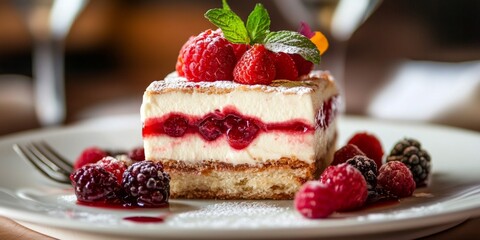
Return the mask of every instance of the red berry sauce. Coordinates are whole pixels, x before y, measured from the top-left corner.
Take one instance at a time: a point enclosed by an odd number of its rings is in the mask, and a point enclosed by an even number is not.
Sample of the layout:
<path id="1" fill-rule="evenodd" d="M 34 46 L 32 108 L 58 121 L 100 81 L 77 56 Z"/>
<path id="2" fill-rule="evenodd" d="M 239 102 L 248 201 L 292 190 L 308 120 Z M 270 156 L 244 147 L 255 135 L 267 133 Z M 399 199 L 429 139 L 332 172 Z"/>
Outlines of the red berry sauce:
<path id="1" fill-rule="evenodd" d="M 338 108 L 339 100 L 338 96 L 334 96 L 324 101 L 318 112 L 316 116 L 316 122 L 317 126 L 323 129 L 324 129 L 328 128 L 335 118 L 338 112 Z"/>
<path id="2" fill-rule="evenodd" d="M 181 137 L 188 134 L 199 134 L 206 142 L 214 141 L 224 134 L 229 144 L 232 148 L 240 150 L 246 148 L 257 136 L 263 132 L 279 131 L 294 134 L 303 134 L 315 131 L 315 126 L 312 126 L 301 119 L 297 119 L 284 122 L 266 123 L 257 118 L 241 114 L 232 106 L 227 106 L 220 111 L 218 109 L 203 116 L 192 116 L 173 112 L 158 118 L 151 118 L 146 120 L 143 125 L 143 137 L 166 135 L 173 137 Z M 332 112 L 324 106 L 317 115 L 322 115 L 326 112 Z M 322 129 L 327 126 L 321 125 Z M 334 119 L 330 117 L 326 119 Z"/>
<path id="3" fill-rule="evenodd" d="M 360 209 L 363 210 L 367 210 L 381 208 L 392 207 L 401 203 L 399 199 L 387 199 L 385 200 L 380 200 L 373 203 L 367 203 Z"/>
<path id="4" fill-rule="evenodd" d="M 125 220 L 138 223 L 161 223 L 165 221 L 165 218 L 160 216 L 160 217 L 142 216 L 133 216 L 129 217 L 126 217 L 122 219 Z"/>
<path id="5" fill-rule="evenodd" d="M 109 209 L 135 209 L 140 207 L 127 205 L 121 203 L 109 202 L 97 201 L 99 202 L 86 202 L 78 200 L 77 201 L 76 203 L 79 205 L 91 207 Z"/>
<path id="6" fill-rule="evenodd" d="M 316 116 L 316 126 L 312 126 L 301 119 L 297 119 L 284 122 L 266 123 L 259 119 L 254 117 L 243 115 L 232 106 L 228 106 L 220 110 L 216 110 L 203 116 L 193 116 L 175 112 L 170 113 L 158 118 L 151 118 L 146 120 L 143 125 L 142 133 L 144 137 L 163 135 L 167 135 L 171 137 L 180 137 L 190 134 L 198 134 L 207 142 L 215 141 L 224 134 L 227 141 L 232 148 L 239 150 L 246 148 L 258 135 L 264 132 L 271 132 L 275 131 L 286 132 L 290 134 L 298 134 L 313 133 L 317 127 L 326 129 L 336 116 L 336 95 L 324 102 Z"/>
<path id="7" fill-rule="evenodd" d="M 76 203 L 78 205 L 91 207 L 107 209 L 129 209 L 127 210 L 133 209 L 137 209 L 154 208 L 158 209 L 159 208 L 169 208 L 169 204 L 167 203 L 166 203 L 162 205 L 153 207 L 139 206 L 135 204 L 131 204 L 119 202 L 110 202 L 100 201 L 92 202 L 88 202 L 77 200 Z"/>

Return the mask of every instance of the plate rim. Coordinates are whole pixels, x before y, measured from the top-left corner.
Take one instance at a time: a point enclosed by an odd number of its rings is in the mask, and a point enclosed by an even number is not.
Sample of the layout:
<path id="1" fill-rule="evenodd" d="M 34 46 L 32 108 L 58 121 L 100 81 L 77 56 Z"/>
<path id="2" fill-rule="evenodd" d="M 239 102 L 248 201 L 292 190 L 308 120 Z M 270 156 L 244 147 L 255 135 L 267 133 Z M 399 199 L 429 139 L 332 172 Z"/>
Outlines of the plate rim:
<path id="1" fill-rule="evenodd" d="M 53 216 L 45 216 L 38 213 L 29 213 L 28 211 L 7 209 L 0 203 L 0 214 L 17 220 L 54 227 L 79 231 L 92 232 L 70 225 L 76 221 L 69 219 L 66 222 L 64 218 L 56 218 Z M 455 221 L 465 220 L 473 217 L 480 216 L 480 201 L 473 206 L 455 211 L 449 210 L 443 212 L 414 217 L 415 220 L 422 219 L 426 219 L 429 221 L 421 221 L 416 223 L 414 227 L 423 227 L 449 223 Z M 98 125 L 98 120 L 94 120 L 65 126 L 45 129 L 36 129 L 0 137 L 0 145 L 30 136 L 38 136 L 46 134 L 59 135 L 82 130 L 94 128 Z M 424 128 L 428 128 L 433 131 L 453 131 L 462 134 L 471 135 L 475 137 L 480 137 L 480 134 L 474 131 L 453 127 L 441 125 L 420 123 L 416 122 L 394 121 L 388 121 L 355 116 L 342 116 L 339 121 L 366 122 L 373 123 L 378 122 L 389 125 L 406 125 Z M 302 237 L 325 236 L 348 236 L 352 234 L 366 234 L 370 231 L 360 228 L 366 224 L 356 224 L 357 231 L 342 234 L 340 231 L 333 235 L 327 231 L 325 235 L 318 231 L 318 226 L 298 226 L 287 228 L 274 228 L 252 229 L 248 228 L 249 233 L 255 233 L 257 237 L 265 237 L 262 232 L 275 230 L 279 232 L 285 231 L 285 237 L 294 237 L 287 232 L 302 230 Z M 161 228 L 163 232 L 159 232 L 157 228 L 153 231 L 148 229 L 140 236 L 150 237 L 166 236 L 167 237 L 182 237 L 178 235 L 178 231 L 184 235 L 185 228 L 168 226 L 169 232 Z M 406 226 L 409 226 L 408 222 L 413 218 L 399 219 L 385 223 L 380 223 L 381 229 L 375 229 L 376 233 L 381 232 L 387 232 L 399 229 L 394 226 L 389 226 L 393 222 L 407 222 Z M 227 229 L 224 231 L 217 230 L 209 235 L 213 237 L 245 231 L 245 227 L 240 229 Z M 92 227 L 93 233 L 112 234 L 113 227 Z M 134 121 L 139 115 L 125 115 L 120 118 L 128 122 Z M 100 121 L 110 121 L 114 119 L 118 121 L 119 116 L 102 118 Z M 128 234 L 130 230 L 123 230 L 115 233 L 122 235 Z M 123 123 L 116 126 L 111 126 L 113 130 L 117 128 L 125 129 Z M 209 231 L 213 229 L 205 229 L 203 230 L 195 229 L 196 232 Z M 401 229 L 409 229 L 414 226 L 413 222 L 411 227 L 404 227 Z M 187 234 L 184 237 L 196 237 L 191 235 Z M 139 127 L 128 127 L 132 130 Z M 52 221 L 41 221 L 46 218 Z M 139 236 L 136 232 L 131 236 Z"/>

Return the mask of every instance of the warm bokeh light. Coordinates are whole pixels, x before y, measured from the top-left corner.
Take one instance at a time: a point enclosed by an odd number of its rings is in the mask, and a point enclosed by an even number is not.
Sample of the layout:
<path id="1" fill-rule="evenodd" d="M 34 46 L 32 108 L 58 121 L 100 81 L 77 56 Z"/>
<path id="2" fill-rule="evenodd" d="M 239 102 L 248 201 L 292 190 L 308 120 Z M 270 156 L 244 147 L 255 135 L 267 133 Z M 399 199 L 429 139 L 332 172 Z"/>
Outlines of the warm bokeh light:
<path id="1" fill-rule="evenodd" d="M 346 114 L 351 114 L 393 119 L 405 119 L 446 124 L 480 131 L 480 116 L 471 111 L 479 108 L 478 91 L 479 85 L 480 43 L 478 4 L 474 1 L 462 0 L 446 5 L 433 0 L 419 1 L 382 1 L 347 41 L 338 41 L 330 29 L 337 5 L 333 0 L 326 4 L 319 1 L 300 1 L 288 4 L 281 1 L 261 1 L 269 11 L 272 21 L 271 30 L 287 29 L 296 31 L 301 20 L 306 22 L 317 32 L 312 39 L 317 42 L 322 55 L 322 62 L 317 68 L 331 70 L 341 81 L 346 95 Z M 196 1 L 189 0 L 175 1 L 127 1 L 104 0 L 89 2 L 74 22 L 65 42 L 65 78 L 67 117 L 66 124 L 87 118 L 120 113 L 137 113 L 144 89 L 151 81 L 161 79 L 174 69 L 179 49 L 189 37 L 213 26 L 202 16 L 206 10 L 218 6 L 220 0 Z M 0 112 L 16 111 L 8 116 L 0 116 L 0 135 L 23 130 L 39 127 L 34 111 L 32 80 L 32 50 L 35 43 L 28 31 L 28 26 L 13 1 L 0 1 Z M 244 20 L 256 2 L 230 1 L 230 5 Z M 460 89 L 449 98 L 442 98 L 449 89 Z M 345 54 L 345 62 L 339 62 L 338 56 Z M 19 94 L 5 94 L 4 91 L 14 91 Z M 407 108 L 406 103 L 412 104 L 417 108 Z M 340 74 L 335 74 L 336 69 L 344 69 Z M 448 71 L 440 75 L 434 71 Z M 388 106 L 396 106 L 394 111 Z"/>

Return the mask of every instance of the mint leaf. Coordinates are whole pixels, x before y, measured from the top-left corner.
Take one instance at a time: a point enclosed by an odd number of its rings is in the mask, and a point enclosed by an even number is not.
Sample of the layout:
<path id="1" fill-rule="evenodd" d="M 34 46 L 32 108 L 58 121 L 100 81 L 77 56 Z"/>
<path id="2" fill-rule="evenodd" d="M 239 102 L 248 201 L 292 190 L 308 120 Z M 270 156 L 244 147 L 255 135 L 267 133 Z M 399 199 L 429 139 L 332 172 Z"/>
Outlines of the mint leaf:
<path id="1" fill-rule="evenodd" d="M 266 48 L 274 52 L 283 52 L 291 54 L 300 54 L 303 58 L 316 64 L 320 63 L 320 53 L 314 43 L 304 36 L 296 32 L 290 31 L 279 31 L 277 32 L 271 32 L 266 35 L 263 42 Z"/>
<path id="2" fill-rule="evenodd" d="M 228 4 L 226 0 L 222 0 L 222 8 L 226 10 L 231 10 L 231 9 Z"/>
<path id="3" fill-rule="evenodd" d="M 263 5 L 259 3 L 255 7 L 253 11 L 249 14 L 246 25 L 246 28 L 248 32 L 249 36 L 253 43 L 258 43 L 262 42 L 264 37 L 265 37 L 269 30 L 271 21 L 267 10 L 263 7 Z"/>
<path id="4" fill-rule="evenodd" d="M 239 16 L 232 11 L 224 8 L 225 9 L 214 9 L 208 10 L 205 14 L 205 16 L 208 20 L 221 29 L 226 39 L 232 43 L 237 43 L 250 44 L 250 39 L 247 30 L 244 23 Z"/>

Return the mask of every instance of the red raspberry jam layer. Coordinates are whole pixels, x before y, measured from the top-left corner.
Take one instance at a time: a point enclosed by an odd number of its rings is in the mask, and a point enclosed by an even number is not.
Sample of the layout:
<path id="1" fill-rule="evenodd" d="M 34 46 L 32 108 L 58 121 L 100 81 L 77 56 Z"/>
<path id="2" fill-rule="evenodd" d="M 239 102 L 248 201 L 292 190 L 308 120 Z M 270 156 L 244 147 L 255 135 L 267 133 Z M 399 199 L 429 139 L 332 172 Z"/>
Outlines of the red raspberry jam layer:
<path id="1" fill-rule="evenodd" d="M 319 128 L 326 129 L 332 123 L 336 116 L 338 112 L 338 107 L 340 100 L 338 96 L 333 96 L 322 103 L 322 105 L 317 112 L 315 119 L 315 121 L 317 125 L 316 127 L 321 127 Z"/>
<path id="2" fill-rule="evenodd" d="M 225 134 L 227 141 L 232 148 L 240 150 L 246 148 L 260 133 L 278 131 L 293 134 L 302 134 L 314 132 L 316 128 L 326 129 L 333 120 L 336 114 L 336 100 L 332 97 L 323 103 L 316 116 L 316 126 L 313 126 L 300 119 L 297 119 L 284 122 L 272 123 L 266 123 L 257 118 L 241 114 L 232 106 L 228 106 L 220 110 L 216 110 L 203 116 L 192 116 L 177 112 L 173 112 L 157 118 L 148 118 L 143 124 L 142 136 L 146 137 L 162 135 L 167 135 L 171 137 L 181 137 L 188 134 L 198 134 L 206 141 L 214 141 Z"/>

